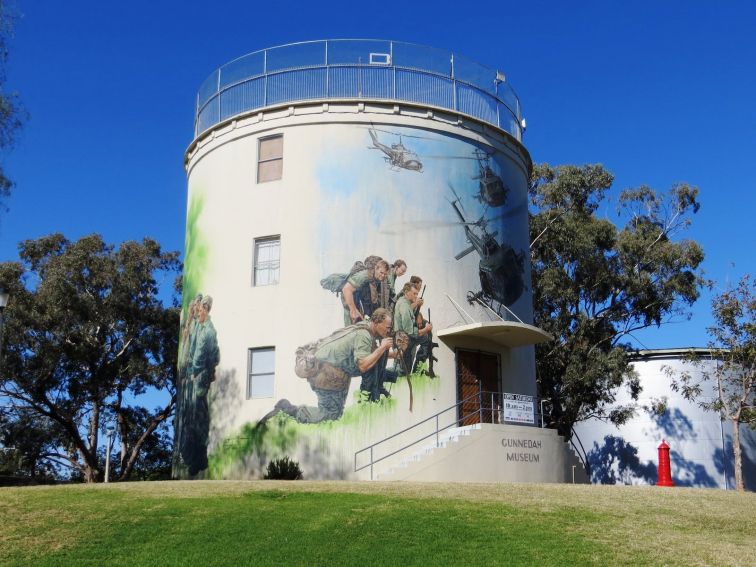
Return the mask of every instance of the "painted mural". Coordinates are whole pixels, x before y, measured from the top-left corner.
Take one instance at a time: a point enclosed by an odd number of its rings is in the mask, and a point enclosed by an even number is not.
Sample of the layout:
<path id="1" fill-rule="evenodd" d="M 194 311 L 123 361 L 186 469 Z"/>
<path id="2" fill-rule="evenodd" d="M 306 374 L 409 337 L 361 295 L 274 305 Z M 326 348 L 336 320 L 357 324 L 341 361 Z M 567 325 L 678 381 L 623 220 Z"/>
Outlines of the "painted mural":
<path id="1" fill-rule="evenodd" d="M 209 314 L 213 304 L 213 297 L 199 293 L 190 301 L 182 324 L 178 366 L 178 379 L 176 397 L 176 418 L 174 422 L 174 469 L 193 477 L 208 467 L 207 447 L 210 419 L 208 395 L 211 384 L 216 380 L 216 368 L 220 360 L 220 355 L 216 331 Z"/>
<path id="2" fill-rule="evenodd" d="M 248 371 L 239 363 L 232 365 L 210 319 L 211 297 L 200 292 L 231 293 L 227 276 L 221 273 L 227 248 L 214 242 L 224 228 L 222 214 L 203 211 L 213 205 L 207 192 L 190 193 L 185 276 L 185 298 L 182 320 L 173 475 L 182 478 L 213 478 L 258 477 L 268 458 L 297 455 L 317 463 L 317 478 L 349 478 L 354 451 L 419 419 L 446 402 L 456 387 L 453 368 L 439 364 L 440 348 L 433 331 L 465 323 L 471 312 L 476 319 L 493 320 L 513 310 L 528 318 L 527 235 L 526 193 L 522 185 L 514 192 L 512 175 L 491 148 L 463 139 L 413 128 L 369 125 L 330 126 L 331 137 L 320 134 L 299 158 L 297 169 L 308 173 L 312 192 L 301 196 L 312 204 L 297 230 L 308 232 L 307 249 L 297 251 L 296 287 L 284 297 L 282 320 L 295 321 L 274 339 L 235 340 L 235 344 L 276 347 L 275 397 L 253 401 L 259 413 L 241 423 L 235 417 L 245 405 L 243 380 Z M 244 316 L 274 328 L 273 321 L 256 318 L 269 306 L 251 305 L 249 315 L 236 312 L 224 295 L 219 329 L 222 340 L 227 340 L 229 327 L 245 325 Z M 286 279 L 287 264 L 281 260 L 281 290 Z M 297 140 L 284 133 L 287 150 Z M 279 227 L 283 243 L 289 233 Z"/>
<path id="3" fill-rule="evenodd" d="M 299 423 L 318 423 L 325 420 L 338 420 L 342 416 L 349 391 L 351 378 L 360 377 L 360 390 L 366 402 L 379 402 L 381 397 L 392 398 L 386 384 L 394 384 L 400 375 L 405 377 L 410 391 L 409 409 L 412 410 L 411 374 L 423 374 L 435 379 L 433 348 L 439 345 L 432 341 L 432 324 L 420 312 L 424 300 L 418 297 L 423 279 L 414 275 L 397 295 L 395 288 L 396 280 L 407 272 L 407 263 L 399 258 L 391 265 L 379 256 L 370 255 L 364 261 L 357 261 L 348 273 L 332 273 L 319 282 L 323 288 L 333 292 L 341 299 L 344 321 L 344 327 L 323 338 L 299 347 L 295 357 L 295 374 L 308 382 L 318 401 L 317 407 L 293 404 L 287 399 L 279 400 L 272 411 L 261 419 L 261 424 L 280 412 L 292 417 Z"/>

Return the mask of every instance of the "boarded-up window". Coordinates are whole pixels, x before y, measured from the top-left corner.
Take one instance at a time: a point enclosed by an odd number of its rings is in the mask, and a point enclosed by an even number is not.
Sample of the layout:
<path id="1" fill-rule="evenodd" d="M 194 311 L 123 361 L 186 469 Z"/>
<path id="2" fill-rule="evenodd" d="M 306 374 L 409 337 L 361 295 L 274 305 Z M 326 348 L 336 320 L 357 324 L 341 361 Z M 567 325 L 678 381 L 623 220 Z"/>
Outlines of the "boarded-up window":
<path id="1" fill-rule="evenodd" d="M 277 180 L 282 178 L 283 159 L 283 135 L 279 135 L 265 138 L 259 140 L 258 155 L 258 159 L 257 182 L 260 183 Z"/>

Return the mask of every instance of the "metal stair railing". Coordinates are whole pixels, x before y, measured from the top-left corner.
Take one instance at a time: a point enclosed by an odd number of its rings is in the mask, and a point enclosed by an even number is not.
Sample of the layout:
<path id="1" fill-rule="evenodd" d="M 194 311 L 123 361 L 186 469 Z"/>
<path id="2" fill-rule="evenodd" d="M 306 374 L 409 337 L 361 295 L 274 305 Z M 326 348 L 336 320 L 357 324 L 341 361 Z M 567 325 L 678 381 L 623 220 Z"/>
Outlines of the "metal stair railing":
<path id="1" fill-rule="evenodd" d="M 491 423 L 502 423 L 501 415 L 502 407 L 502 392 L 485 392 L 481 391 L 468 397 L 413 425 L 355 452 L 354 461 L 354 473 L 370 466 L 370 479 L 373 480 L 374 472 L 374 465 L 411 447 L 429 438 L 436 437 L 436 448 L 440 447 L 440 433 L 458 425 L 464 425 L 465 421 L 476 415 L 479 419 L 478 423 L 484 423 L 484 419 L 490 410 Z M 375 458 L 375 449 L 380 446 L 406 433 L 419 428 L 430 421 L 435 421 L 435 429 L 430 433 L 424 435 L 382 456 Z M 472 412 L 454 417 L 452 422 L 441 427 L 439 419 L 443 414 L 461 407 L 464 404 L 477 399 L 479 407 Z M 369 452 L 369 463 L 358 466 L 359 455 Z M 490 401 L 490 406 L 485 407 L 483 401 Z M 498 399 L 499 404 L 494 402 Z M 474 422 L 467 425 L 474 425 Z"/>

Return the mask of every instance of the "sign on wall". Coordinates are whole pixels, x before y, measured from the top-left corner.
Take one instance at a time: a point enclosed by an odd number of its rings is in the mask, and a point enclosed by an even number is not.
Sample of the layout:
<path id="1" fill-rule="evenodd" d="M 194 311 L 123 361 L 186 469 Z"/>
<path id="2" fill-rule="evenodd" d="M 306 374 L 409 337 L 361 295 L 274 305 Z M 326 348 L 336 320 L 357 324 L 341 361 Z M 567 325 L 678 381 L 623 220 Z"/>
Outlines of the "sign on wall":
<path id="1" fill-rule="evenodd" d="M 503 414 L 505 422 L 516 423 L 534 424 L 534 398 L 531 396 L 516 394 L 504 393 L 503 396 L 504 407 Z"/>

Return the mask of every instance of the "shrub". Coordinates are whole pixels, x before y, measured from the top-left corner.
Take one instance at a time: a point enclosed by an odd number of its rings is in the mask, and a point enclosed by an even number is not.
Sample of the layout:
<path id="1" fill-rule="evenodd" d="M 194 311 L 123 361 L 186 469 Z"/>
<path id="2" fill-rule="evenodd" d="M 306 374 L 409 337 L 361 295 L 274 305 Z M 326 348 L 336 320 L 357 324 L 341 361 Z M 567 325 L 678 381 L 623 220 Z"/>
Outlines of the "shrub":
<path id="1" fill-rule="evenodd" d="M 303 477 L 302 472 L 299 466 L 298 462 L 291 460 L 287 457 L 279 459 L 275 459 L 269 462 L 267 466 L 267 471 L 264 477 L 267 480 L 301 480 Z"/>

